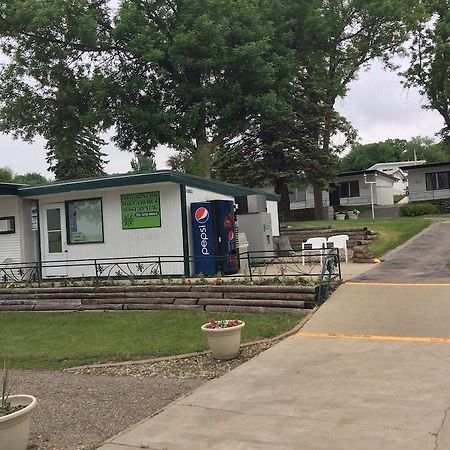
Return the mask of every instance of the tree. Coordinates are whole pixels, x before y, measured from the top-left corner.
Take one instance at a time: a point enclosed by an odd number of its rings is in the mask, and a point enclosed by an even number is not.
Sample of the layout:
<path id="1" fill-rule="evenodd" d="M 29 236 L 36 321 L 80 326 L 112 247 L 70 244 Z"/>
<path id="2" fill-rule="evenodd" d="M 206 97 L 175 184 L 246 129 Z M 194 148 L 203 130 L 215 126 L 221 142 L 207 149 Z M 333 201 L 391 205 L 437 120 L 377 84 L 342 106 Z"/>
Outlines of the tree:
<path id="1" fill-rule="evenodd" d="M 108 10 L 108 0 L 58 0 L 51 2 L 36 0 L 2 0 L 0 19 L 0 32 L 4 37 L 1 49 L 13 60 L 5 73 L 2 82 L 5 86 L 0 93 L 4 106 L 0 123 L 0 129 L 30 138 L 37 133 L 42 133 L 49 143 L 49 162 L 55 166 L 59 158 L 81 153 L 78 149 L 66 146 L 69 140 L 83 144 L 83 151 L 89 153 L 93 171 L 98 173 L 102 164 L 98 143 L 90 138 L 114 122 L 116 130 L 115 140 L 121 149 L 146 154 L 152 153 L 158 144 L 165 144 L 183 153 L 188 152 L 195 162 L 190 167 L 206 176 L 211 175 L 210 158 L 218 147 L 243 132 L 251 119 L 262 114 L 275 114 L 282 108 L 277 95 L 277 76 L 282 73 L 283 64 L 275 64 L 271 57 L 272 33 L 271 24 L 262 20 L 257 2 L 249 0 L 169 0 L 153 1 L 123 0 L 116 12 Z M 71 138 L 62 137 L 55 131 L 67 128 L 72 134 Z M 29 118 L 29 111 L 37 111 Z"/>
<path id="2" fill-rule="evenodd" d="M 1 167 L 0 170 L 0 182 L 13 182 L 14 175 L 11 169 L 7 167 Z"/>
<path id="3" fill-rule="evenodd" d="M 155 171 L 156 169 L 156 163 L 154 159 L 153 155 L 148 156 L 142 155 L 137 155 L 136 157 L 132 159 L 131 163 L 131 167 L 133 172 L 148 172 Z"/>
<path id="4" fill-rule="evenodd" d="M 425 108 L 434 109 L 439 112 L 445 123 L 442 134 L 446 140 L 450 140 L 450 4 L 449 0 L 423 0 L 429 15 L 415 35 L 410 48 L 411 64 L 404 76 L 406 77 L 406 86 L 418 86 L 421 93 L 427 97 L 429 104 Z"/>
<path id="5" fill-rule="evenodd" d="M 83 0 L 44 2 L 33 0 L 2 0 L 0 19 L 0 48 L 9 58 L 9 62 L 0 77 L 0 130 L 29 141 L 39 134 L 47 140 L 47 160 L 57 179 L 78 178 L 103 174 L 104 156 L 100 149 L 104 142 L 96 135 L 109 126 L 107 110 L 97 96 L 99 72 L 92 64 L 102 53 L 100 49 L 106 39 L 109 22 L 106 0 Z"/>
<path id="6" fill-rule="evenodd" d="M 29 172 L 22 175 L 15 175 L 14 180 L 14 182 L 22 184 L 35 185 L 39 185 L 46 184 L 50 182 L 50 180 L 49 180 L 41 174 L 36 172 Z"/>
<path id="7" fill-rule="evenodd" d="M 295 71 L 284 91 L 285 101 L 290 106 L 290 113 L 274 120 L 259 120 L 242 138 L 243 145 L 234 143 L 225 147 L 225 155 L 221 155 L 221 171 L 230 164 L 229 158 L 240 167 L 243 180 L 252 183 L 260 176 L 274 183 L 277 192 L 282 195 L 281 209 L 288 209 L 287 183 L 311 182 L 314 186 L 316 218 L 322 218 L 322 190 L 332 182 L 337 169 L 337 155 L 342 148 L 333 146 L 332 137 L 339 131 L 344 131 L 350 143 L 355 137 L 352 129 L 334 108 L 336 98 L 345 96 L 349 83 L 356 78 L 359 70 L 375 58 L 382 58 L 387 62 L 390 55 L 397 51 L 417 22 L 420 11 L 415 0 L 404 0 L 394 3 L 389 0 L 375 0 L 370 2 L 359 0 L 317 0 L 307 2 L 291 2 L 286 9 L 279 9 L 274 14 L 272 1 L 269 17 L 280 18 L 280 12 L 287 11 L 282 20 L 274 19 L 277 36 L 291 36 L 281 42 L 293 52 L 295 59 Z M 234 166 L 226 171 L 229 177 L 236 172 Z M 234 149 L 235 154 L 229 154 L 229 147 Z M 258 163 L 260 168 L 251 170 Z M 251 151 L 251 145 L 258 147 Z M 265 170 L 260 170 L 262 163 Z"/>
<path id="8" fill-rule="evenodd" d="M 390 139 L 382 142 L 372 143 L 364 145 L 360 144 L 354 146 L 348 155 L 341 159 L 341 171 L 358 171 L 365 170 L 377 163 L 384 162 L 409 161 L 414 161 L 415 158 L 425 160 L 431 163 L 448 161 L 450 156 L 448 150 L 444 147 L 443 143 L 436 144 L 433 139 L 425 137 L 415 137 L 409 141 L 397 139 Z"/>
<path id="9" fill-rule="evenodd" d="M 40 184 L 44 184 L 49 182 L 49 180 L 39 173 L 33 172 L 22 174 L 24 175 L 14 174 L 10 168 L 6 167 L 2 167 L 0 170 L 0 182 L 7 182 L 14 183 L 35 185 Z"/>
<path id="10" fill-rule="evenodd" d="M 345 96 L 349 83 L 356 78 L 359 71 L 375 58 L 380 58 L 388 64 L 389 57 L 400 50 L 401 45 L 405 42 L 411 31 L 415 29 L 422 16 L 422 8 L 416 0 L 399 0 L 395 2 L 388 0 L 374 0 L 370 1 L 358 0 L 322 0 L 315 22 L 319 39 L 318 44 L 323 52 L 326 63 L 323 84 L 325 110 L 324 119 L 324 130 L 321 141 L 322 153 L 329 153 L 333 131 L 333 117 L 335 101 L 339 97 Z M 316 214 L 316 218 L 322 218 L 322 195 L 323 183 L 319 181 L 314 187 Z"/>
<path id="11" fill-rule="evenodd" d="M 263 22 L 257 3 L 247 0 L 204 0 L 200 1 L 184 0 L 174 2 L 168 0 L 159 2 L 123 1 L 116 19 L 115 39 L 128 56 L 121 59 L 113 76 L 116 95 L 114 118 L 117 124 L 116 141 L 121 148 L 149 152 L 159 144 L 166 144 L 182 154 L 181 159 L 189 160 L 188 171 L 211 177 L 211 157 L 219 147 L 244 132 L 251 119 L 261 114 L 275 113 L 280 107 L 276 91 L 277 72 L 270 54 L 272 35 L 270 24 Z"/>

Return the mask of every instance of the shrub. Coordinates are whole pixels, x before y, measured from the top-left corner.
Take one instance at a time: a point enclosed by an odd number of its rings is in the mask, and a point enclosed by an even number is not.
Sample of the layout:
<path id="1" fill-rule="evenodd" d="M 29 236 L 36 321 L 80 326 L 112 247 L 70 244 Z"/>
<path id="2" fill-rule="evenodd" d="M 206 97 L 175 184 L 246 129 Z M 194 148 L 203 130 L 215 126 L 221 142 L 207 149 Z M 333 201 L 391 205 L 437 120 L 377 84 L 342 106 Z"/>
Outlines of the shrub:
<path id="1" fill-rule="evenodd" d="M 436 206 L 431 203 L 418 203 L 414 204 L 409 204 L 405 205 L 400 208 L 400 212 L 402 216 L 416 216 L 433 214 L 437 214 L 438 210 Z"/>

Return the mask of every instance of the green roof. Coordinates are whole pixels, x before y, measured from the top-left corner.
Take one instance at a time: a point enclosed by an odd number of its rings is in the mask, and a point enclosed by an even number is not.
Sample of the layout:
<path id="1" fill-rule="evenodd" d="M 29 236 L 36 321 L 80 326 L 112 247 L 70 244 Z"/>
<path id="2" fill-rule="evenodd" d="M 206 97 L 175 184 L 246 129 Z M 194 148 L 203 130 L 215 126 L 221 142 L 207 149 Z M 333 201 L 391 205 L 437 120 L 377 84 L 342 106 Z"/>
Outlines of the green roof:
<path id="1" fill-rule="evenodd" d="M 22 187 L 27 185 L 20 184 L 18 183 L 0 182 L 0 195 L 18 195 L 18 190 L 21 186 Z"/>
<path id="2" fill-rule="evenodd" d="M 248 195 L 261 194 L 266 196 L 267 200 L 278 201 L 280 197 L 275 194 L 268 193 L 264 191 L 192 175 L 174 171 L 153 171 L 155 172 L 125 174 L 83 179 L 62 181 L 44 185 L 28 186 L 18 187 L 18 194 L 22 197 L 33 197 L 50 194 L 72 192 L 87 190 L 158 183 L 169 182 L 209 191 L 233 197 Z"/>

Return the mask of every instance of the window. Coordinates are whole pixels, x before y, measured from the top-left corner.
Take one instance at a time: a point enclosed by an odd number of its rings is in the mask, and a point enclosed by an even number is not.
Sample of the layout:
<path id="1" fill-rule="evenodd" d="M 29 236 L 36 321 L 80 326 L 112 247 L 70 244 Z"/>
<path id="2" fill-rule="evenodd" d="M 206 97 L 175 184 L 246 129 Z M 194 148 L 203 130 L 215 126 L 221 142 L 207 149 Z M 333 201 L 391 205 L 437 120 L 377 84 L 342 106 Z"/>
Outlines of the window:
<path id="1" fill-rule="evenodd" d="M 0 217 L 0 234 L 11 234 L 15 233 L 15 217 L 13 216 L 9 216 L 7 217 Z"/>
<path id="2" fill-rule="evenodd" d="M 102 200 L 98 198 L 94 199 L 67 201 L 66 204 L 67 224 L 68 232 L 68 243 L 71 244 L 94 243 L 100 243 L 104 241 L 103 230 L 102 205 Z"/>
<path id="3" fill-rule="evenodd" d="M 291 202 L 302 202 L 306 201 L 306 193 L 305 189 L 295 188 L 291 188 L 289 191 L 289 198 Z"/>
<path id="4" fill-rule="evenodd" d="M 438 172 L 434 173 L 429 173 L 425 174 L 426 190 L 430 190 L 449 189 L 450 185 L 449 180 L 450 176 L 450 172 Z"/>
<path id="5" fill-rule="evenodd" d="M 355 181 L 348 181 L 340 183 L 340 197 L 344 198 L 347 197 L 360 197 L 359 182 L 358 180 L 353 180 Z"/>

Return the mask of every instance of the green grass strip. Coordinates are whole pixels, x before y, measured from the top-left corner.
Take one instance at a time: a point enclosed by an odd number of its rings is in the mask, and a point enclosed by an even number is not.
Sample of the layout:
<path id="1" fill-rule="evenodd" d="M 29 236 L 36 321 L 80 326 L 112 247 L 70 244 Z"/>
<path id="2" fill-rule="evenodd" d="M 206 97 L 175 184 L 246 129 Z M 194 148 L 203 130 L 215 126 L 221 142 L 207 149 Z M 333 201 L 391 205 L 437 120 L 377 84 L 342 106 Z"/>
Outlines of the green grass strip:
<path id="1" fill-rule="evenodd" d="M 117 311 L 113 312 L 36 313 L 22 312 L 10 312 L 0 313 L 0 360 L 4 357 L 10 357 L 13 368 L 30 369 L 58 369 L 88 364 L 113 361 L 134 360 L 196 352 L 208 349 L 206 337 L 199 327 L 210 318 L 220 319 L 237 317 L 247 323 L 243 331 L 243 342 L 273 337 L 290 330 L 303 317 L 298 314 L 253 314 L 247 313 L 231 314 L 207 313 L 191 311 Z"/>
<path id="2" fill-rule="evenodd" d="M 422 217 L 398 217 L 400 218 L 370 219 L 365 220 L 359 219 L 356 221 L 335 221 L 311 221 L 293 222 L 285 224 L 298 228 L 306 228 L 316 226 L 329 226 L 337 229 L 357 227 L 366 227 L 373 231 L 377 231 L 378 235 L 370 245 L 370 250 L 376 257 L 380 257 L 403 243 L 430 225 L 432 220 Z"/>

